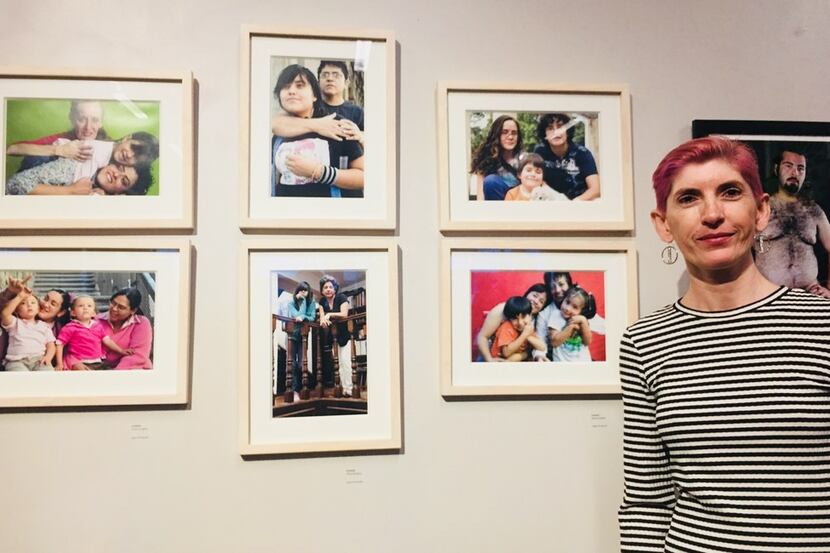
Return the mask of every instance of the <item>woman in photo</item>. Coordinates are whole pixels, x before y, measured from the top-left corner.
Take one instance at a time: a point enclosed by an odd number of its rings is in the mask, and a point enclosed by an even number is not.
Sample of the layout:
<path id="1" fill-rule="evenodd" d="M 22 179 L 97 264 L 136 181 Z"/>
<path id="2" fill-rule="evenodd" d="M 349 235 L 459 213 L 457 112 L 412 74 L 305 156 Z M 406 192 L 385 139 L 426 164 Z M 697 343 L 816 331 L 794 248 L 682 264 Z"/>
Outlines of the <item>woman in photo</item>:
<path id="1" fill-rule="evenodd" d="M 335 140 L 312 132 L 292 137 L 272 136 L 272 175 L 274 182 L 274 196 L 314 197 L 363 197 L 364 169 L 363 151 L 359 143 L 353 140 Z M 306 119 L 322 117 L 328 114 L 324 107 L 318 81 L 310 70 L 300 64 L 291 64 L 281 71 L 274 89 L 274 93 L 283 111 L 293 117 Z"/>
<path id="2" fill-rule="evenodd" d="M 88 142 L 93 140 L 108 141 L 109 137 L 103 127 L 103 107 L 99 101 L 91 100 L 72 100 L 70 104 L 69 117 L 72 128 L 68 131 L 12 144 L 7 149 L 7 155 L 25 156 L 18 171 L 22 171 L 49 161 L 59 158 L 71 159 L 79 162 L 83 162 L 91 159 L 94 153 L 93 148 Z"/>
<path id="3" fill-rule="evenodd" d="M 507 320 L 504 315 L 506 299 L 491 308 L 488 312 L 476 337 L 476 344 L 481 361 L 489 362 L 494 361 L 504 361 L 503 357 L 494 357 L 491 353 L 491 340 L 502 323 Z M 532 321 L 534 328 L 537 315 L 549 301 L 545 285 L 540 282 L 529 287 L 522 296 L 530 301 Z M 533 351 L 532 359 L 536 361 L 547 361 L 546 352 L 538 351 Z"/>
<path id="4" fill-rule="evenodd" d="M 122 355 L 110 349 L 104 349 L 106 364 L 117 370 L 138 369 L 152 369 L 152 362 L 150 358 L 152 350 L 153 336 L 152 324 L 149 320 L 141 311 L 142 294 L 135 288 L 124 288 L 115 292 L 110 299 L 109 309 L 97 317 L 104 327 L 106 336 L 112 339 L 121 349 L 132 351 L 127 355 Z"/>
<path id="5" fill-rule="evenodd" d="M 518 122 L 515 118 L 505 115 L 501 115 L 493 122 L 486 138 L 473 153 L 470 171 L 475 184 L 477 200 L 504 200 L 507 191 L 519 184 L 517 169 L 523 146 L 523 142 Z"/>
<path id="6" fill-rule="evenodd" d="M 620 361 L 624 404 L 625 497 L 619 512 L 623 552 L 786 550 L 827 550 L 830 516 L 826 485 L 830 478 L 830 369 L 828 339 L 830 300 L 771 283 L 757 268 L 751 251 L 756 236 L 764 230 L 770 218 L 769 196 L 762 191 L 755 155 L 746 145 L 720 137 L 707 137 L 684 143 L 668 153 L 652 174 L 657 206 L 651 217 L 660 239 L 681 251 L 688 272 L 689 288 L 680 299 L 631 325 L 623 336 Z"/>

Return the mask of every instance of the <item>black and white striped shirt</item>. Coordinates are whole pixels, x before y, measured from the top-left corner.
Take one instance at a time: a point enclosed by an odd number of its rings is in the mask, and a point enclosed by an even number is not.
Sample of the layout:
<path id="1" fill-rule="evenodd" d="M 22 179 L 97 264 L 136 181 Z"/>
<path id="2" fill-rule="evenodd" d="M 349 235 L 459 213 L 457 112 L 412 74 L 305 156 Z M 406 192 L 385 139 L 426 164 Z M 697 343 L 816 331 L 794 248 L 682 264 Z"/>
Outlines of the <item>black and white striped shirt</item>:
<path id="1" fill-rule="evenodd" d="M 626 491 L 619 513 L 623 552 L 830 552 L 830 301 L 802 291 L 782 288 L 758 302 L 726 312 L 699 312 L 676 303 L 638 321 L 625 332 L 621 348 L 621 374 L 624 404 L 624 458 Z"/>

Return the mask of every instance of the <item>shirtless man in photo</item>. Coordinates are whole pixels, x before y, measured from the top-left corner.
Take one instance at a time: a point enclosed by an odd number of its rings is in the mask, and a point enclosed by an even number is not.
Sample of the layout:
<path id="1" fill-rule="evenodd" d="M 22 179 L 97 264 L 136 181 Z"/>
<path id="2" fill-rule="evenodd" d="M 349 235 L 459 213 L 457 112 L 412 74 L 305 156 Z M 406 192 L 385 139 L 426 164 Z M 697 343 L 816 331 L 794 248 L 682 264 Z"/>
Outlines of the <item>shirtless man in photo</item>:
<path id="1" fill-rule="evenodd" d="M 818 283 L 818 262 L 813 248 L 818 242 L 830 255 L 830 224 L 826 215 L 816 203 L 798 196 L 806 176 L 806 159 L 804 155 L 792 151 L 784 150 L 774 168 L 779 184 L 778 190 L 771 198 L 772 213 L 769 224 L 762 234 L 763 247 L 756 243 L 756 263 L 763 274 L 772 282 L 794 288 L 803 288 L 817 295 L 830 297 L 830 292 L 824 283 Z"/>

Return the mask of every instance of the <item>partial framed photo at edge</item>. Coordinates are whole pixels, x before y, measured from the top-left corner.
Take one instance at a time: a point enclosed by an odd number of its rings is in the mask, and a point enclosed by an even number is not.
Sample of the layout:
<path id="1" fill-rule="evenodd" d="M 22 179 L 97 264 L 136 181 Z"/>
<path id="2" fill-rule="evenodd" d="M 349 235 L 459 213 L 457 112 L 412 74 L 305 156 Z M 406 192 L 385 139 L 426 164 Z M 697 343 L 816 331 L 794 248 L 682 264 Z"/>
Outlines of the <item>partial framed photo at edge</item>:
<path id="1" fill-rule="evenodd" d="M 3 123 L 0 168 L 4 183 L 0 189 L 0 228 L 25 229 L 188 229 L 193 227 L 193 86 L 191 72 L 134 74 L 56 70 L 21 70 L 0 68 L 0 119 Z"/>
<path id="2" fill-rule="evenodd" d="M 801 288 L 825 297 L 830 297 L 830 221 L 830 122 L 751 121 L 735 120 L 695 120 L 692 124 L 693 138 L 711 135 L 719 135 L 743 141 L 753 149 L 758 160 L 760 175 L 764 191 L 770 195 L 771 216 L 768 226 L 757 238 L 754 246 L 756 263 L 763 274 L 774 283 L 794 288 Z"/>
<path id="3" fill-rule="evenodd" d="M 289 239 L 244 240 L 240 264 L 241 297 L 240 302 L 240 446 L 242 455 L 367 451 L 399 451 L 401 444 L 400 379 L 398 307 L 397 246 L 385 239 L 307 238 L 301 244 Z"/>
<path id="4" fill-rule="evenodd" d="M 442 395 L 446 398 L 457 397 L 591 395 L 619 394 L 619 344 L 625 327 L 637 318 L 636 262 L 633 244 L 627 240 L 609 240 L 565 239 L 557 241 L 537 239 L 506 240 L 451 238 L 442 240 L 441 357 Z"/>
<path id="5" fill-rule="evenodd" d="M 396 79 L 395 43 L 391 32 L 373 32 L 299 31 L 287 29 L 244 27 L 242 33 L 242 119 L 241 140 L 242 144 L 240 226 L 244 229 L 393 229 L 396 224 Z"/>
<path id="6" fill-rule="evenodd" d="M 190 323 L 190 242 L 182 239 L 70 238 L 0 238 L 0 317 L 4 326 L 0 338 L 0 407 L 108 406 L 186 404 L 189 397 Z M 24 324 L 36 330 L 37 339 L 33 342 L 17 331 Z"/>
<path id="7" fill-rule="evenodd" d="M 567 85 L 442 82 L 438 86 L 439 187 L 441 231 L 455 231 L 632 230 L 633 222 L 630 99 L 626 85 Z"/>

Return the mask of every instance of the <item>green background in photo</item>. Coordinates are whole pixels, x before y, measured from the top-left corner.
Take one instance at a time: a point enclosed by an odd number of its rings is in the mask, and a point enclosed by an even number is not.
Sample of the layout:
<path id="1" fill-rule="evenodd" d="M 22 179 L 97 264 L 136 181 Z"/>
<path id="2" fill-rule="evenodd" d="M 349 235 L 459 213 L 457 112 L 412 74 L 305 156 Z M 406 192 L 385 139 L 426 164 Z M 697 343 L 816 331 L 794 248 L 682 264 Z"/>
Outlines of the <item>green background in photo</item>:
<path id="1" fill-rule="evenodd" d="M 6 145 L 25 140 L 34 140 L 42 137 L 65 132 L 73 129 L 69 120 L 70 100 L 66 99 L 6 99 Z M 103 109 L 103 127 L 113 141 L 133 132 L 144 131 L 159 137 L 159 102 L 147 101 L 132 102 L 135 108 L 147 117 L 138 117 L 121 101 L 101 101 Z M 147 196 L 156 196 L 159 192 L 159 160 L 155 160 L 151 167 L 154 182 L 147 192 Z M 18 156 L 6 156 L 6 180 L 19 169 L 22 158 Z"/>

